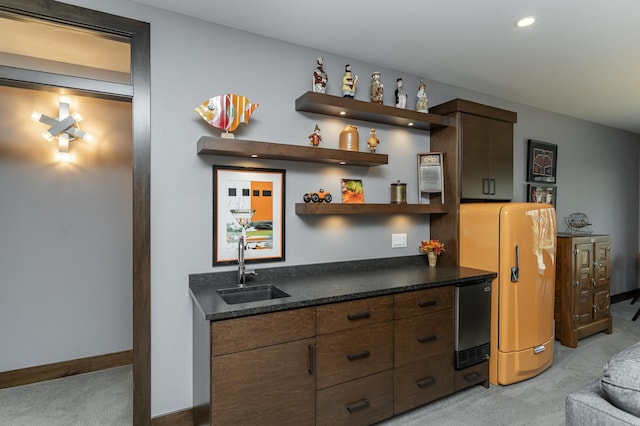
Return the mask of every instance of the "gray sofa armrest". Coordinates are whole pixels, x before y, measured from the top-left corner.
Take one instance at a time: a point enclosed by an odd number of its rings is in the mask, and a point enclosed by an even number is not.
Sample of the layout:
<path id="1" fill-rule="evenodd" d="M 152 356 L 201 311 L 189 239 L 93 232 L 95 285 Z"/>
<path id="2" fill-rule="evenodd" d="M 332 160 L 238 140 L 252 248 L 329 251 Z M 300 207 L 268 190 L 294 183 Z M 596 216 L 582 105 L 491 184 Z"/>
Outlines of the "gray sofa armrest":
<path id="1" fill-rule="evenodd" d="M 634 416 L 624 411 L 619 409 L 607 401 L 603 393 L 600 388 L 600 379 L 581 389 L 568 395 L 565 402 L 566 426 L 608 426 L 631 425 L 640 426 L 640 418 Z"/>

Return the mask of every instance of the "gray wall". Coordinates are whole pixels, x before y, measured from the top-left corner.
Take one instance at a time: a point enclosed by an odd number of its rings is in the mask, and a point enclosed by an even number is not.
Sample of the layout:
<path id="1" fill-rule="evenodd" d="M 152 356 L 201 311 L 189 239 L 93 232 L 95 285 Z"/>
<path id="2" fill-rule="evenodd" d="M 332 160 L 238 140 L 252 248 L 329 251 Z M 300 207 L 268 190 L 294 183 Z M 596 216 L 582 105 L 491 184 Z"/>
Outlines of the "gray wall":
<path id="1" fill-rule="evenodd" d="M 220 157 L 198 157 L 195 153 L 196 140 L 203 135 L 218 135 L 219 131 L 205 124 L 192 110 L 205 99 L 223 93 L 237 93 L 260 105 L 247 125 L 240 125 L 236 138 L 307 146 L 307 136 L 318 122 L 324 137 L 323 147 L 337 147 L 339 131 L 347 124 L 358 124 L 364 135 L 372 125 L 294 111 L 294 100 L 310 88 L 316 56 L 324 54 L 329 80 L 328 93 L 338 95 L 344 64 L 350 63 L 362 79 L 357 98 L 367 100 L 370 73 L 380 71 L 386 87 L 385 104 L 391 104 L 395 78 L 402 76 L 411 95 L 418 88 L 418 77 L 295 45 L 264 38 L 123 0 L 77 0 L 68 2 L 151 23 L 152 94 L 151 234 L 152 252 L 152 414 L 156 416 L 191 406 L 191 301 L 187 290 L 189 273 L 212 272 L 212 163 L 287 169 L 286 262 L 266 265 L 275 266 L 417 254 L 417 241 L 429 236 L 428 218 L 412 216 L 328 217 L 295 216 L 292 206 L 303 194 L 321 187 L 337 193 L 341 176 L 363 179 L 367 202 L 389 202 L 389 184 L 399 179 L 409 184 L 408 202 L 417 202 L 415 153 L 430 150 L 428 133 L 375 125 L 381 144 L 378 152 L 390 154 L 388 167 L 348 168 L 275 161 L 251 161 Z M 613 294 L 634 289 L 635 255 L 638 250 L 638 148 L 639 136 L 434 82 L 426 77 L 430 105 L 461 97 L 518 112 L 515 139 L 515 200 L 523 200 L 527 138 L 532 138 L 558 144 L 558 216 L 560 221 L 572 211 L 586 212 L 594 224 L 594 231 L 611 234 L 614 244 Z M 408 232 L 409 242 L 407 249 L 390 249 L 390 235 L 395 232 Z M 226 266 L 215 271 L 234 269 Z M 409 106 L 416 100 L 410 95 Z"/>
<path id="2" fill-rule="evenodd" d="M 72 96 L 71 111 L 83 114 L 82 128 L 96 136 L 93 145 L 80 140 L 71 142 L 72 163 L 58 163 L 55 158 L 57 143 L 44 140 L 40 135 L 47 127 L 30 119 L 31 113 L 35 110 L 53 117 L 58 117 L 58 94 L 5 87 L 0 88 L 0 226 L 0 371 L 5 371 L 132 349 L 132 340 L 131 181 L 131 104 Z"/>

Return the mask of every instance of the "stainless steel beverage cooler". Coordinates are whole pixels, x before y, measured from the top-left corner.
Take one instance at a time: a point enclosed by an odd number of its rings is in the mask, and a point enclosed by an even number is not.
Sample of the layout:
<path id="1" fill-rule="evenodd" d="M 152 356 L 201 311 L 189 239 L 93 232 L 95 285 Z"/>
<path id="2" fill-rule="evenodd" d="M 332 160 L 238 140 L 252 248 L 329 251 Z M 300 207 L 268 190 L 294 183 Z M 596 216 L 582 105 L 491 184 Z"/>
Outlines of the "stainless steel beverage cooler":
<path id="1" fill-rule="evenodd" d="M 491 280 L 456 284 L 455 289 L 455 359 L 454 363 L 455 369 L 463 369 L 489 359 L 490 351 L 491 311 Z"/>

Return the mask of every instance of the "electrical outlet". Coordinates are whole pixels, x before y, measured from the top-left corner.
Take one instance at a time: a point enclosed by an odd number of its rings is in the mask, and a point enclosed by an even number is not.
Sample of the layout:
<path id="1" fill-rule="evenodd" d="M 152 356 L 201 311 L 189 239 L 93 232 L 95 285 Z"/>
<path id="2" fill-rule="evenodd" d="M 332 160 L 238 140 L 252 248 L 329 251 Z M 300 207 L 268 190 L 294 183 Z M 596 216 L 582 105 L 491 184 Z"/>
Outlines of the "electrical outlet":
<path id="1" fill-rule="evenodd" d="M 403 248 L 407 247 L 407 236 L 406 232 L 401 234 L 392 234 L 392 248 Z"/>

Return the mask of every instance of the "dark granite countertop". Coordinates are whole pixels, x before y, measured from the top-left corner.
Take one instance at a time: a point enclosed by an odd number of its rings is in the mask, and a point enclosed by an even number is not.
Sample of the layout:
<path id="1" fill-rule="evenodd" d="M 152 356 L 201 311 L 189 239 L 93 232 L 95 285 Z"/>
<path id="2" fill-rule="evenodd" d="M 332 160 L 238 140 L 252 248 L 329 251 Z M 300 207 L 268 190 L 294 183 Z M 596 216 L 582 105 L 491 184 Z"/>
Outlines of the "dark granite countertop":
<path id="1" fill-rule="evenodd" d="M 427 267 L 424 256 L 383 259 L 287 267 L 258 269 L 258 276 L 247 276 L 247 285 L 273 284 L 291 296 L 283 298 L 229 305 L 217 294 L 216 290 L 236 287 L 237 271 L 215 273 L 193 274 L 189 275 L 189 289 L 195 304 L 206 320 L 213 321 L 345 301 L 369 297 L 392 294 L 459 283 L 466 283 L 495 277 L 497 273 L 462 267 L 450 266 Z"/>

